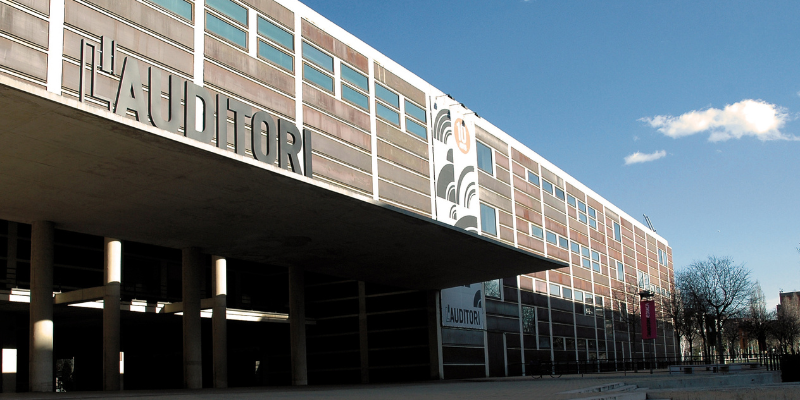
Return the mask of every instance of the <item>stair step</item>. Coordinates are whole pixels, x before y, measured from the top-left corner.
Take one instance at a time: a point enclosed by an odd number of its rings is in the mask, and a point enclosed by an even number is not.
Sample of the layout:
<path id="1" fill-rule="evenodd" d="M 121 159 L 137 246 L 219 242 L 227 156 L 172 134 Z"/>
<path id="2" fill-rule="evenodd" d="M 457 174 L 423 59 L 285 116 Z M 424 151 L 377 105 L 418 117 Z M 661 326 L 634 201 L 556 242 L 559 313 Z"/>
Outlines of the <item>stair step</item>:
<path id="1" fill-rule="evenodd" d="M 575 399 L 572 400 L 647 400 L 647 396 L 646 392 L 642 391 L 633 391 L 631 392 L 618 392 L 603 394 L 587 397 Z"/>
<path id="2" fill-rule="evenodd" d="M 614 382 L 616 383 L 611 383 L 600 385 L 579 389 L 568 391 L 558 393 L 561 394 L 586 393 L 599 392 L 605 392 L 617 389 L 618 388 L 626 386 L 630 386 L 622 382 Z"/>

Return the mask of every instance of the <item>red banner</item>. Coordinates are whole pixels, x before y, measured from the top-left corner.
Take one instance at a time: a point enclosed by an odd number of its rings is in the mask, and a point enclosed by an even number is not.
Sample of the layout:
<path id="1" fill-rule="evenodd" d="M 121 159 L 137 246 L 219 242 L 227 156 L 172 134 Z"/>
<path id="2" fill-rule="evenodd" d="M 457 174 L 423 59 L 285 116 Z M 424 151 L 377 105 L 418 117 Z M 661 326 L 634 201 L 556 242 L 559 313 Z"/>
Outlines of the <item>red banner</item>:
<path id="1" fill-rule="evenodd" d="M 649 300 L 651 301 L 643 301 L 640 303 L 641 309 L 641 316 L 642 338 L 646 340 L 649 339 L 655 339 L 657 336 L 657 324 L 655 306 L 655 301 Z"/>

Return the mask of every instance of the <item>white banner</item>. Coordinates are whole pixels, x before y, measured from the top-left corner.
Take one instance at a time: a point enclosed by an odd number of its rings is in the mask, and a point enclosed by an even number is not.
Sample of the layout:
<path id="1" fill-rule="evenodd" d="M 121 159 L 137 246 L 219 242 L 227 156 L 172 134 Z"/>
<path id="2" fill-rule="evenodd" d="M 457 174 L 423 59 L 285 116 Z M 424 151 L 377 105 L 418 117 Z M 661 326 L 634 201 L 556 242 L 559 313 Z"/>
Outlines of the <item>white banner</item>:
<path id="1" fill-rule="evenodd" d="M 442 326 L 479 329 L 484 329 L 484 322 L 485 317 L 483 309 L 484 298 L 483 293 L 483 283 L 467 285 L 441 290 Z"/>

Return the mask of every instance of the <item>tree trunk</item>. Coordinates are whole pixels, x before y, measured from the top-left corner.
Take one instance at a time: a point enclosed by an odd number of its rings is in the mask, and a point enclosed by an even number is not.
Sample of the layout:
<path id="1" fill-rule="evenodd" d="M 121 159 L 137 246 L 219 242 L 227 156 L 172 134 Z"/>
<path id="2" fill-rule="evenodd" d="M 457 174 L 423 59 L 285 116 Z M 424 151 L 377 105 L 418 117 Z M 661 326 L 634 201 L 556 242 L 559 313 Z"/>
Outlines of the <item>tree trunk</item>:
<path id="1" fill-rule="evenodd" d="M 716 347 L 719 364 L 724 364 L 724 356 L 723 349 L 722 332 L 721 321 L 719 317 L 717 317 L 716 322 L 716 334 L 717 338 L 716 343 Z"/>

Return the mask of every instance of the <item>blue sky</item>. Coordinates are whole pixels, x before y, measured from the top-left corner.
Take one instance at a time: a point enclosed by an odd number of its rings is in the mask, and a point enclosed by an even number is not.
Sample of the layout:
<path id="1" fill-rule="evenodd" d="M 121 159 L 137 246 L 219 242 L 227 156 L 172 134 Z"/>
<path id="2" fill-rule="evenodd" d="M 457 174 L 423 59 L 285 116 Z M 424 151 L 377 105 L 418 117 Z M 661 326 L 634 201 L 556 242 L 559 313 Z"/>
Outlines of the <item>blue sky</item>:
<path id="1" fill-rule="evenodd" d="M 799 1 L 735 1 L 408 0 L 401 2 L 350 0 L 305 0 L 304 3 L 492 122 L 636 218 L 647 213 L 658 232 L 671 243 L 676 269 L 709 255 L 728 256 L 750 267 L 772 305 L 777 303 L 778 291 L 800 290 L 800 184 L 800 140 L 800 23 Z"/>

